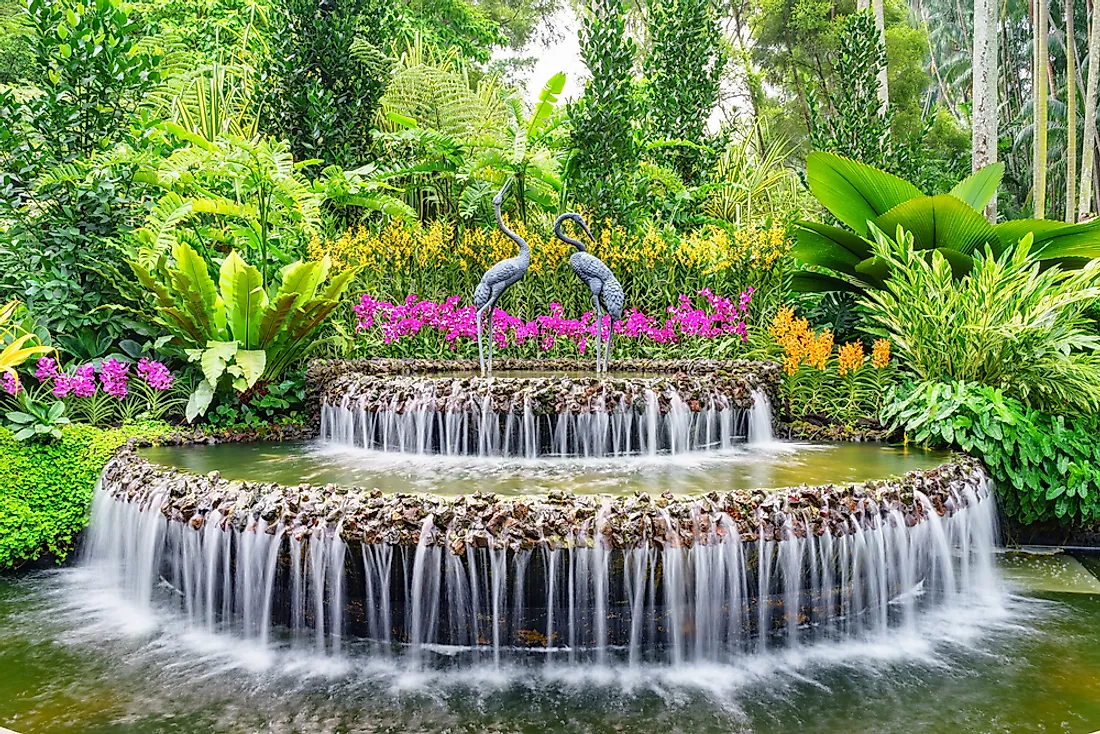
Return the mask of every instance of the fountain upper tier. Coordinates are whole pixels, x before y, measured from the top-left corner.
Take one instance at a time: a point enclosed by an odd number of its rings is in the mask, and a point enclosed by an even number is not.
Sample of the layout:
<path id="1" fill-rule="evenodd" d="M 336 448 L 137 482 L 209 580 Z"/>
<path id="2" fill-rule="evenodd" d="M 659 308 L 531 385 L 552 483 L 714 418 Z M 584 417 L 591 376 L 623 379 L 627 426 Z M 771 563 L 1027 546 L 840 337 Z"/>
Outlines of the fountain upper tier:
<path id="1" fill-rule="evenodd" d="M 474 362 L 376 360 L 359 362 L 317 362 L 310 368 L 308 380 L 320 407 L 321 437 L 338 444 L 391 452 L 535 458 L 548 455 L 593 457 L 670 454 L 701 450 L 727 449 L 744 440 L 768 441 L 771 437 L 770 393 L 774 393 L 780 366 L 773 362 L 694 360 L 624 360 L 613 362 L 610 375 L 585 375 L 581 364 L 573 360 L 502 360 L 497 376 L 485 379 L 473 371 Z"/>

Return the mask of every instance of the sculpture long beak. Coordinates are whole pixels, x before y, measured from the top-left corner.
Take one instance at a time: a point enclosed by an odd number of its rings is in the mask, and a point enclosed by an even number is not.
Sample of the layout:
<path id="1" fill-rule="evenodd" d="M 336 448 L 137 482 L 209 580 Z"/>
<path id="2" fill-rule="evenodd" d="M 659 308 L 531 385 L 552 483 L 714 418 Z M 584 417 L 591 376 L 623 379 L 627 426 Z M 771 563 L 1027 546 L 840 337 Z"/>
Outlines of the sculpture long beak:
<path id="1" fill-rule="evenodd" d="M 587 225 L 583 219 L 580 215 L 574 215 L 573 218 L 576 223 L 580 226 L 591 241 L 595 243 L 595 239 L 593 235 Z"/>
<path id="2" fill-rule="evenodd" d="M 503 199 L 512 186 L 513 180 L 508 178 L 499 192 L 494 198 L 494 205 L 499 206 L 503 203 Z"/>

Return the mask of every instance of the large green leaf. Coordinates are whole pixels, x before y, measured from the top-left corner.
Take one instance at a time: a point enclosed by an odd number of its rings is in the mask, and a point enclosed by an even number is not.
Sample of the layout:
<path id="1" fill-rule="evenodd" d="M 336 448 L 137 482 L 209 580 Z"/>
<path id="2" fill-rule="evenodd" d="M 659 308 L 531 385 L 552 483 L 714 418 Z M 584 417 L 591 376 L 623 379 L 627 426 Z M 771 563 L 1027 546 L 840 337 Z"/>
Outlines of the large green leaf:
<path id="1" fill-rule="evenodd" d="M 235 356 L 236 363 L 241 369 L 246 382 L 247 387 L 251 388 L 263 374 L 266 363 L 266 354 L 264 350 L 237 350 Z"/>
<path id="2" fill-rule="evenodd" d="M 185 329 L 188 333 L 199 334 L 204 338 L 220 339 L 218 314 L 221 310 L 221 305 L 205 260 L 185 241 L 178 241 L 173 249 L 173 256 L 177 267 L 167 269 L 170 285 L 176 292 L 174 300 L 181 305 L 181 316 L 185 315 L 191 325 Z"/>
<path id="3" fill-rule="evenodd" d="M 551 76 L 540 92 L 537 105 L 530 119 L 530 123 L 527 129 L 527 136 L 532 137 L 552 114 L 560 95 L 564 88 L 566 81 L 566 75 L 563 71 Z"/>
<path id="4" fill-rule="evenodd" d="M 1077 224 L 1062 223 L 1050 220 L 1023 219 L 1003 222 L 995 227 L 998 238 L 996 249 L 998 254 L 1008 248 L 1013 247 L 1028 233 L 1034 233 L 1033 252 L 1037 253 L 1043 260 L 1066 258 L 1092 259 L 1100 257 L 1100 220 Z"/>
<path id="5" fill-rule="evenodd" d="M 238 350 L 238 341 L 232 341 L 224 342 L 220 341 L 209 341 L 205 349 L 201 352 L 200 361 L 201 369 L 206 380 L 215 385 L 225 371 L 228 362 L 233 359 Z"/>
<path id="6" fill-rule="evenodd" d="M 157 299 L 159 307 L 170 307 L 175 303 L 166 287 L 157 280 L 153 278 L 152 274 L 142 265 L 136 261 L 125 260 L 137 278 L 139 283 L 146 291 L 154 293 Z"/>
<path id="7" fill-rule="evenodd" d="M 807 181 L 812 192 L 821 204 L 839 220 L 860 234 L 868 234 L 867 220 L 873 220 L 900 204 L 916 197 L 923 196 L 923 192 L 901 178 L 856 161 L 830 153 L 814 152 L 807 158 Z"/>
<path id="8" fill-rule="evenodd" d="M 998 162 L 984 167 L 958 183 L 949 193 L 964 201 L 977 211 L 982 212 L 995 194 L 1002 180 L 1005 168 L 1003 163 Z"/>
<path id="9" fill-rule="evenodd" d="M 262 276 L 256 267 L 246 264 L 234 251 L 230 253 L 223 262 L 220 272 L 219 284 L 223 299 L 231 335 L 239 342 L 242 349 L 250 349 L 256 344 L 261 312 L 266 308 L 267 297 L 263 287 Z"/>
<path id="10" fill-rule="evenodd" d="M 204 414 L 211 402 L 214 395 L 214 386 L 206 380 L 203 380 L 189 397 L 185 412 L 185 416 L 188 423 L 190 423 L 198 416 Z"/>
<path id="11" fill-rule="evenodd" d="M 819 273 L 807 271 L 801 271 L 793 274 L 791 278 L 791 291 L 802 293 L 817 293 L 839 291 L 862 293 L 865 288 L 850 281 Z"/>
<path id="12" fill-rule="evenodd" d="M 960 199 L 950 194 L 931 196 L 922 196 L 905 202 L 873 220 L 873 224 L 889 236 L 896 232 L 899 225 L 912 234 L 915 249 L 924 250 L 948 248 L 967 255 L 979 250 L 987 244 L 996 244 L 997 232 L 984 216 Z"/>
<path id="13" fill-rule="evenodd" d="M 291 313 L 300 296 L 297 292 L 277 294 L 275 298 L 270 301 L 265 309 L 260 321 L 257 336 L 256 347 L 266 349 L 277 337 L 280 331 L 284 328 Z"/>
<path id="14" fill-rule="evenodd" d="M 281 272 L 281 283 L 276 295 L 276 299 L 286 294 L 298 294 L 298 302 L 305 302 L 312 299 L 316 293 L 317 288 L 321 281 L 321 261 L 313 261 L 303 262 L 299 260 L 284 267 Z"/>
<path id="15" fill-rule="evenodd" d="M 870 256 L 873 250 L 870 241 L 850 231 L 809 221 L 796 223 L 796 243 L 794 254 L 805 262 L 814 264 L 813 259 L 819 251 L 838 249 L 844 252 L 826 254 L 829 257 L 843 259 L 853 264 Z"/>

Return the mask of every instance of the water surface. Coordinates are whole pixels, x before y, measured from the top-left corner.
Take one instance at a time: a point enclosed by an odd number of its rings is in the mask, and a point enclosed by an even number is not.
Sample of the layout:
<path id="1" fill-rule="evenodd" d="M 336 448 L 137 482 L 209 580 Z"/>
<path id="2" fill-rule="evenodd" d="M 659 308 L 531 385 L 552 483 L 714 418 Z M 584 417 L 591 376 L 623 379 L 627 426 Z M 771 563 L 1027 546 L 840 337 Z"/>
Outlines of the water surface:
<path id="1" fill-rule="evenodd" d="M 884 478 L 939 465 L 950 455 L 945 452 L 898 448 L 872 443 L 843 443 L 820 445 L 775 442 L 763 445 L 746 444 L 722 451 L 702 451 L 671 455 L 594 458 L 546 458 L 528 459 L 405 454 L 343 447 L 324 442 L 289 443 L 226 443 L 211 445 L 149 447 L 139 453 L 153 462 L 201 473 L 218 470 L 226 479 L 268 481 L 292 486 L 303 482 L 374 488 L 387 492 L 428 492 L 452 496 L 481 490 L 506 495 L 544 493 L 552 490 L 628 495 L 640 490 L 656 495 L 668 490 L 676 494 L 850 482 Z"/>
<path id="2" fill-rule="evenodd" d="M 116 596 L 102 594 L 85 568 L 0 580 L 0 724 L 28 734 L 119 734 L 289 732 L 627 732 L 662 734 L 673 732 L 885 732 L 1091 732 L 1100 728 L 1100 594 L 1035 592 L 1023 586 L 996 608 L 940 610 L 924 617 L 918 629 L 875 642 L 850 641 L 749 657 L 739 666 L 697 665 L 609 669 L 590 665 L 494 667 L 490 658 L 476 669 L 408 671 L 351 646 L 340 657 L 321 657 L 307 650 L 264 648 L 232 637 L 186 629 L 178 617 L 151 615 L 120 605 Z"/>

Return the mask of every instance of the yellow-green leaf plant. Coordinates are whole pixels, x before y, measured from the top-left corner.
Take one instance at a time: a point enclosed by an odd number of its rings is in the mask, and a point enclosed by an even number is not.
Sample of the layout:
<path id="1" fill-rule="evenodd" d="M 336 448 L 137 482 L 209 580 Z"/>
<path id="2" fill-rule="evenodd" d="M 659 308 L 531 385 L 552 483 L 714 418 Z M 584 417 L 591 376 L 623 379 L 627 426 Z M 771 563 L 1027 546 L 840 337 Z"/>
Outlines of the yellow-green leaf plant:
<path id="1" fill-rule="evenodd" d="M 296 261 L 282 268 L 276 283 L 266 284 L 259 270 L 232 251 L 221 263 L 216 284 L 204 258 L 187 243 L 180 240 L 173 245 L 171 262 L 166 257 L 152 270 L 137 262 L 128 262 L 143 288 L 150 294 L 155 308 L 145 314 L 146 318 L 169 333 L 176 344 L 184 349 L 189 359 L 200 367 L 203 378 L 188 400 L 186 415 L 189 422 L 205 412 L 220 385 L 226 383 L 240 393 L 260 383 L 276 379 L 293 363 L 304 356 L 314 341 L 314 334 L 338 304 L 338 300 L 354 276 L 355 270 L 344 270 L 329 280 L 330 262 L 328 256 L 318 261 Z"/>
<path id="2" fill-rule="evenodd" d="M 42 355 L 53 351 L 52 347 L 42 345 L 35 334 L 27 331 L 17 322 L 16 315 L 22 303 L 17 300 L 12 300 L 0 306 L 0 373 L 16 374 L 16 369 L 30 358 Z"/>

